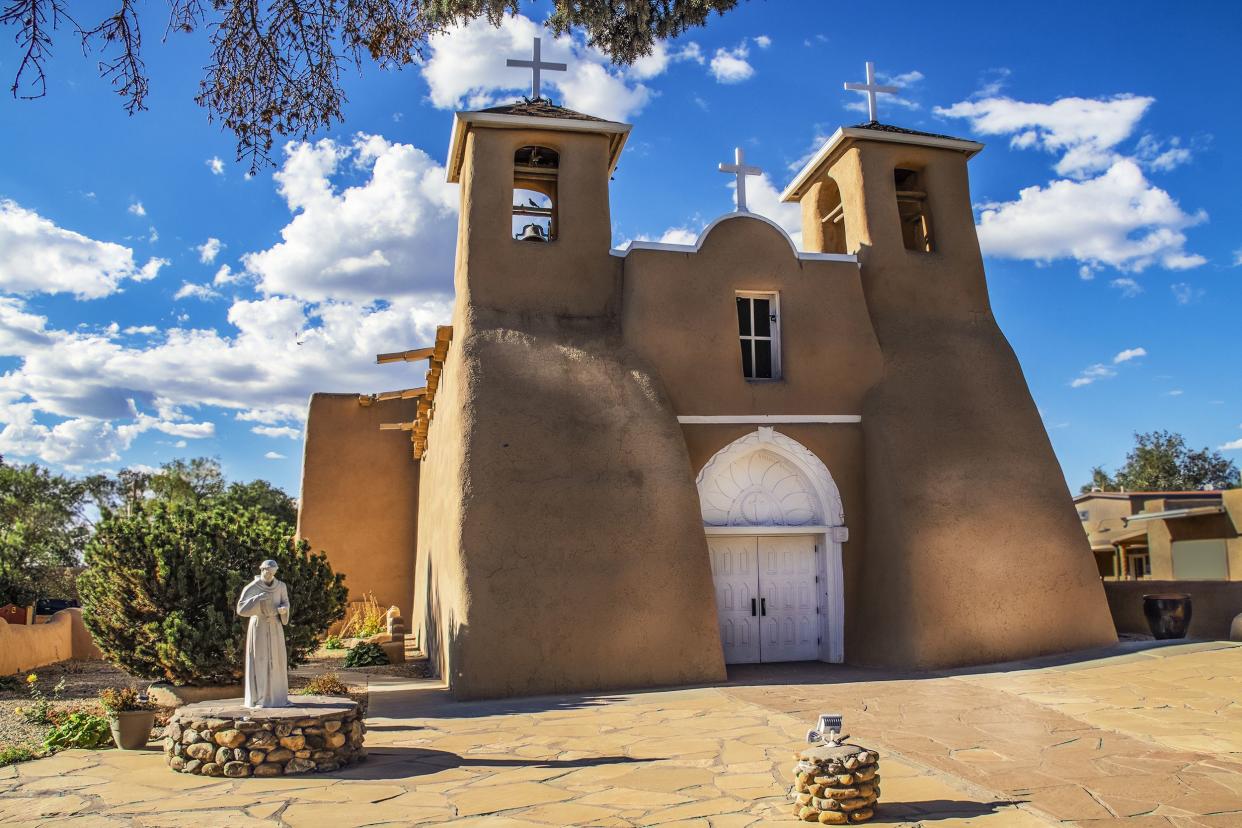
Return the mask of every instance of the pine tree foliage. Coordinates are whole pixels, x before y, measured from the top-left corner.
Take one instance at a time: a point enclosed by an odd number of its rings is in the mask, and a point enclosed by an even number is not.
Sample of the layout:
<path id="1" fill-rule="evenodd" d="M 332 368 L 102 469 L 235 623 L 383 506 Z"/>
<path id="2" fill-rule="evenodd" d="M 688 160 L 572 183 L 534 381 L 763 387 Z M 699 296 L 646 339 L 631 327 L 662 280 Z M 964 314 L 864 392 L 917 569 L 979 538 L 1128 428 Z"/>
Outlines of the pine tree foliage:
<path id="1" fill-rule="evenodd" d="M 506 17 L 521 13 L 520 0 L 168 0 L 168 32 L 207 29 L 212 54 L 196 101 L 237 136 L 237 158 L 249 160 L 252 171 L 269 162 L 275 135 L 304 137 L 340 121 L 346 98 L 341 81 L 343 68 L 361 68 L 367 58 L 385 68 L 400 68 L 426 58 L 431 36 L 481 17 L 498 27 Z M 71 28 L 81 40 L 82 50 L 99 49 L 99 74 L 111 83 L 130 114 L 143 110 L 151 84 L 142 55 L 142 31 L 138 0 L 109 0 L 100 23 L 91 25 L 101 11 L 88 0 L 0 0 L 0 27 L 13 27 L 17 49 L 13 59 L 0 61 L 13 68 L 12 95 L 35 99 L 47 93 L 46 74 L 58 28 Z M 735 7 L 739 0 L 554 0 L 545 25 L 556 35 L 582 29 L 590 45 L 624 65 L 652 53 L 656 40 L 671 38 Z"/>
<path id="2" fill-rule="evenodd" d="M 243 586 L 254 578 L 258 564 L 269 557 L 279 563 L 278 577 L 288 585 L 292 608 L 285 636 L 290 665 L 303 663 L 331 624 L 344 616 L 347 595 L 343 576 L 332 571 L 323 553 L 312 553 L 305 541 L 294 543 L 288 527 L 259 510 L 220 504 L 201 509 L 161 500 L 134 504 L 127 513 L 106 511 L 85 551 L 87 568 L 79 582 L 84 621 L 106 658 L 132 674 L 147 679 L 194 685 L 233 682 L 242 676 L 247 619 L 235 615 L 235 604 Z"/>

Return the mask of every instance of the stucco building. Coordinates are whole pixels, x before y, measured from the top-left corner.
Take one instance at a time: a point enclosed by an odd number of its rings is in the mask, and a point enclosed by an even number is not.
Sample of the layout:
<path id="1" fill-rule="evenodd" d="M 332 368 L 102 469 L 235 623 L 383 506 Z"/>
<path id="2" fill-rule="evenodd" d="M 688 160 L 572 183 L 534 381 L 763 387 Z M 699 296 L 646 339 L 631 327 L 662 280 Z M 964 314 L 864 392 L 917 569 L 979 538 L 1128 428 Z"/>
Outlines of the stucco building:
<path id="1" fill-rule="evenodd" d="M 725 678 L 725 663 L 801 660 L 929 669 L 1110 644 L 1116 637 L 1091 551 L 1018 362 L 992 316 L 971 207 L 966 162 L 983 147 L 976 142 L 871 123 L 839 129 L 788 185 L 782 197 L 802 207 L 804 252 L 772 221 L 740 210 L 719 217 L 692 246 L 641 242 L 613 251 L 608 187 L 631 127 L 537 102 L 456 114 L 448 161 L 449 179 L 462 187 L 453 319 L 431 344 L 384 360 L 429 360 L 426 386 L 387 394 L 314 394 L 309 408 L 299 532 L 346 574 L 349 588 L 403 607 L 434 662 L 460 698 L 711 682 Z"/>
<path id="2" fill-rule="evenodd" d="M 1074 500 L 1102 579 L 1118 580 L 1242 580 L 1242 490 L 1223 491 L 1113 492 L 1098 491 L 1080 494 Z"/>

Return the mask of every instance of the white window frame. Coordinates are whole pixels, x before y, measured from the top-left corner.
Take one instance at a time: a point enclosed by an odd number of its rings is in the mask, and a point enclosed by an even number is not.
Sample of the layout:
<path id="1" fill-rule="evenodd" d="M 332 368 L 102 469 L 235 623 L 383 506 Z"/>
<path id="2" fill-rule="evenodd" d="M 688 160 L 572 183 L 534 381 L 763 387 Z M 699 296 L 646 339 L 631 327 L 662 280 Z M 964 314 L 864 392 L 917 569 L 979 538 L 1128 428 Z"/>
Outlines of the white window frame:
<path id="1" fill-rule="evenodd" d="M 772 374 L 771 378 L 743 376 L 746 382 L 769 382 L 778 381 L 782 378 L 781 351 L 781 322 L 780 295 L 778 291 L 755 291 L 737 290 L 735 294 L 735 301 L 740 298 L 755 299 L 768 299 L 771 312 L 776 318 L 771 322 L 770 337 L 754 336 L 754 302 L 748 303 L 751 310 L 751 335 L 743 335 L 739 330 L 737 335 L 739 342 L 749 340 L 751 344 L 752 371 L 755 367 L 754 340 L 767 340 L 771 341 Z M 734 317 L 736 325 L 736 308 L 734 308 Z"/>

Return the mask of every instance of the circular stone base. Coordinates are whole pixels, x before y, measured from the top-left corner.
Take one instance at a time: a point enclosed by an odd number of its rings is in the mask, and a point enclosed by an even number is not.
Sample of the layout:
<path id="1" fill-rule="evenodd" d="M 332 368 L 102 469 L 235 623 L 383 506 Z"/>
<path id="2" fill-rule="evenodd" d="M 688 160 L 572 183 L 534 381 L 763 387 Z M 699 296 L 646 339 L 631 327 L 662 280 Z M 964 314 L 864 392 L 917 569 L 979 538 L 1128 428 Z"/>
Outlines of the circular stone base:
<path id="1" fill-rule="evenodd" d="M 365 758 L 364 738 L 365 726 L 355 701 L 341 696 L 292 696 L 290 706 L 282 708 L 246 708 L 241 698 L 202 702 L 178 707 L 165 730 L 165 752 L 170 767 L 175 771 L 202 775 L 231 777 L 268 776 L 331 771 Z"/>

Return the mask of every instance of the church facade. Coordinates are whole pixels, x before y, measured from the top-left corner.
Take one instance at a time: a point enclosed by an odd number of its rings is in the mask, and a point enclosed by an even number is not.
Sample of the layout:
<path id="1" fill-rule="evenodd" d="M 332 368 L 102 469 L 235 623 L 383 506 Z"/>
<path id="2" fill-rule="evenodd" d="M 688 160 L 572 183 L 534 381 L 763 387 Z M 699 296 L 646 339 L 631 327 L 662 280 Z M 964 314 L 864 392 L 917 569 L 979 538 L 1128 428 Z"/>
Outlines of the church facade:
<path id="1" fill-rule="evenodd" d="M 773 222 L 740 209 L 715 220 L 692 246 L 643 242 L 612 250 L 608 184 L 631 128 L 536 101 L 456 115 L 447 168 L 461 189 L 453 319 L 427 347 L 385 356 L 383 361 L 428 361 L 427 382 L 399 393 L 313 395 L 308 415 L 299 533 L 343 571 L 354 598 L 368 592 L 406 612 L 421 643 L 458 698 L 480 698 L 723 681 L 728 663 L 808 660 L 919 669 L 999 661 L 1113 643 L 1116 638 L 1100 580 L 1061 471 L 1015 356 L 991 313 L 969 194 L 967 162 L 981 144 L 871 123 L 837 130 L 782 195 L 802 207 L 804 252 Z"/>

